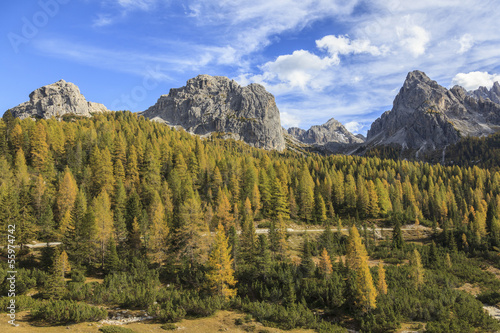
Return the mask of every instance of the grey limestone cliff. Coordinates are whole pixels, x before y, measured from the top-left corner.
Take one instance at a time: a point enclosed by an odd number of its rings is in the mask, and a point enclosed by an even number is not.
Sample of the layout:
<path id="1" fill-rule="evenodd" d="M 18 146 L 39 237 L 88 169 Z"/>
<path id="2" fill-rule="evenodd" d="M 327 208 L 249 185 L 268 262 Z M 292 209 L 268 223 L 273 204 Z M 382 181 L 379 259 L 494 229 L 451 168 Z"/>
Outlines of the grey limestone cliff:
<path id="1" fill-rule="evenodd" d="M 301 142 L 309 144 L 322 145 L 328 143 L 335 143 L 346 144 L 361 143 L 365 141 L 361 138 L 363 137 L 356 136 L 350 132 L 339 122 L 333 118 L 332 118 L 325 123 L 326 124 L 312 126 L 308 131 L 294 127 L 288 129 L 288 134 L 294 137 Z"/>
<path id="2" fill-rule="evenodd" d="M 233 80 L 219 76 L 200 75 L 195 78 L 188 80 L 186 86 L 170 90 L 169 95 L 161 95 L 156 104 L 142 113 L 145 117 L 163 121 L 171 126 L 181 126 L 187 131 L 199 135 L 203 135 L 215 132 L 226 132 L 236 139 L 241 140 L 253 146 L 264 149 L 281 151 L 285 149 L 285 143 L 280 122 L 280 115 L 273 95 L 267 92 L 264 87 L 258 84 L 253 84 L 243 87 Z"/>
<path id="3" fill-rule="evenodd" d="M 436 82 L 430 79 L 425 73 L 418 71 L 409 72 L 403 86 L 394 100 L 392 110 L 386 112 L 372 124 L 367 136 L 367 145 L 385 145 L 396 144 L 406 148 L 421 150 L 430 150 L 444 147 L 449 144 L 457 142 L 461 137 L 470 136 L 479 136 L 491 134 L 500 128 L 500 105 L 488 100 L 471 97 L 463 88 L 456 86 L 449 90 L 441 86 Z"/>
<path id="4" fill-rule="evenodd" d="M 32 92 L 29 96 L 30 100 L 19 105 L 9 110 L 14 117 L 25 118 L 43 118 L 47 119 L 53 117 L 58 118 L 67 114 L 73 114 L 81 116 L 91 116 L 92 113 L 108 111 L 104 105 L 98 103 L 88 102 L 80 92 L 79 88 L 75 84 L 61 80 L 52 84 L 41 87 Z"/>
<path id="5" fill-rule="evenodd" d="M 496 81 L 490 89 L 489 89 L 483 86 L 482 86 L 477 89 L 473 91 L 468 92 L 468 95 L 475 98 L 480 99 L 480 98 L 487 99 L 498 104 L 500 104 L 500 84 Z"/>

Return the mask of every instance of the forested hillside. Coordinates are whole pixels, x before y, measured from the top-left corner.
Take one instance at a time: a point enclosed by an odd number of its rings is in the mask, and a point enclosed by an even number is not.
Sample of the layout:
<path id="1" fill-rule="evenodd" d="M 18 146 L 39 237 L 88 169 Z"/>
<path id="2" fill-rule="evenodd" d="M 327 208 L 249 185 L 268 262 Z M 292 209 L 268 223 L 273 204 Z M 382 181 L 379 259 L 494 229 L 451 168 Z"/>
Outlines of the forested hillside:
<path id="1" fill-rule="evenodd" d="M 499 330 L 499 324 L 483 312 L 481 302 L 457 288 L 466 283 L 476 283 L 481 289 L 480 300 L 491 304 L 500 302 L 500 281 L 482 269 L 485 261 L 500 268 L 500 173 L 476 167 L 445 166 L 385 159 L 338 155 L 325 157 L 291 152 L 271 152 L 253 148 L 241 142 L 215 138 L 204 139 L 148 120 L 131 112 L 97 113 L 92 118 L 66 116 L 64 121 L 16 119 L 7 112 L 0 122 L 0 219 L 3 232 L 2 245 L 7 244 L 8 225 L 15 225 L 18 269 L 18 307 L 31 310 L 33 319 L 57 324 L 101 319 L 107 316 L 106 310 L 114 306 L 146 310 L 160 322 L 176 322 L 186 317 L 208 316 L 220 309 L 238 310 L 267 325 L 284 328 L 305 327 L 328 333 L 352 328 L 366 332 L 385 332 L 399 328 L 402 322 L 421 322 L 429 332 L 482 332 Z M 325 230 L 318 238 L 305 236 L 298 254 L 291 246 L 287 229 L 289 223 L 321 226 Z M 422 243 L 404 241 L 400 225 L 421 224 L 434 229 L 434 238 Z M 63 243 L 59 246 L 45 247 L 39 254 L 21 245 L 34 241 Z M 377 225 L 394 228 L 393 237 L 386 239 L 375 238 Z M 0 278 L 2 290 L 8 290 L 6 259 L 1 261 Z M 269 234 L 256 234 L 257 225 L 269 228 Z M 368 258 L 379 260 L 379 265 L 369 267 Z M 102 283 L 85 281 L 90 277 L 103 279 Z M 349 235 L 341 232 L 343 227 L 349 228 Z M 4 247 L 3 260 L 9 253 Z"/>

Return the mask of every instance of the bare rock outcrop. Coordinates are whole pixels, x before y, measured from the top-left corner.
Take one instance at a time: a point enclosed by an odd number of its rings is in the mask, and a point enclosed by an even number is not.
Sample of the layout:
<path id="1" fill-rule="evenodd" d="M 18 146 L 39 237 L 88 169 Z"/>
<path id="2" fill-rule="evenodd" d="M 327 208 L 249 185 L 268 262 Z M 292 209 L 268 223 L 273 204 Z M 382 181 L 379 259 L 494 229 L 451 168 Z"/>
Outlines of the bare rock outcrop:
<path id="1" fill-rule="evenodd" d="M 489 89 L 483 86 L 482 86 L 477 89 L 473 91 L 469 91 L 468 94 L 469 96 L 474 97 L 478 99 L 482 98 L 484 99 L 488 99 L 493 102 L 500 104 L 500 84 L 496 81 L 490 89 Z"/>
<path id="2" fill-rule="evenodd" d="M 109 111 L 104 105 L 98 103 L 88 102 L 80 92 L 79 88 L 75 84 L 61 80 L 52 84 L 41 87 L 32 92 L 29 96 L 30 100 L 19 105 L 9 110 L 14 117 L 25 118 L 43 118 L 47 119 L 53 117 L 59 118 L 67 114 L 71 114 L 89 117 L 93 113 Z"/>
<path id="3" fill-rule="evenodd" d="M 312 126 L 308 131 L 294 127 L 288 129 L 288 134 L 294 137 L 298 140 L 304 143 L 318 145 L 323 145 L 329 143 L 352 144 L 361 143 L 365 141 L 362 138 L 351 133 L 339 122 L 333 118 L 332 118 L 325 123 L 326 124 Z"/>
<path id="4" fill-rule="evenodd" d="M 199 135 L 204 135 L 214 132 L 222 132 L 229 133 L 231 137 L 245 142 L 255 147 L 264 149 L 281 151 L 285 149 L 285 142 L 282 131 L 279 112 L 273 95 L 266 91 L 264 87 L 258 84 L 253 84 L 243 87 L 233 80 L 219 76 L 200 75 L 187 81 L 186 86 L 170 90 L 169 95 L 161 95 L 156 104 L 142 113 L 146 117 L 152 119 L 160 119 L 171 126 L 182 126 L 186 131 Z"/>
<path id="5" fill-rule="evenodd" d="M 478 99 L 469 95 L 462 87 L 456 86 L 449 90 L 432 80 L 424 73 L 420 71 L 414 71 L 409 73 L 403 85 L 394 101 L 392 110 L 386 112 L 372 124 L 367 136 L 367 142 L 368 146 L 397 144 L 403 147 L 422 151 L 442 148 L 449 144 L 457 142 L 461 137 L 472 136 L 481 136 L 490 134 L 500 129 L 500 105 L 495 103 L 488 99 Z"/>

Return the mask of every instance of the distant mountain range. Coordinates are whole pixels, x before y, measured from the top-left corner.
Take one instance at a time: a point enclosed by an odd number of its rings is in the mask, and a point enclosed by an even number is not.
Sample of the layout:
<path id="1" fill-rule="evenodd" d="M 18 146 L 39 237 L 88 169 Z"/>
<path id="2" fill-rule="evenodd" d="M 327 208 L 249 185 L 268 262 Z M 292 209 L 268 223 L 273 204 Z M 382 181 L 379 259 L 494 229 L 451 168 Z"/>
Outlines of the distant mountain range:
<path id="1" fill-rule="evenodd" d="M 500 86 L 497 81 L 490 90 L 484 87 L 468 92 L 458 85 L 448 90 L 438 84 L 421 71 L 414 71 L 409 73 L 394 101 L 392 109 L 373 122 L 366 138 L 349 132 L 342 124 L 333 118 L 322 125 L 313 126 L 307 130 L 293 127 L 286 130 L 281 128 L 279 111 L 273 96 L 257 83 L 242 87 L 233 80 L 219 76 L 200 75 L 187 81 L 186 86 L 174 89 L 159 98 L 156 104 L 140 113 L 146 117 L 176 127 L 181 127 L 194 134 L 205 136 L 217 132 L 259 148 L 282 151 L 291 143 L 325 152 L 356 154 L 363 154 L 376 147 L 394 146 L 417 158 L 423 153 L 443 149 L 465 137 L 479 137 L 491 134 L 500 129 Z M 109 111 L 104 105 L 86 101 L 76 85 L 62 80 L 40 88 L 30 93 L 30 100 L 9 110 L 16 117 L 47 118 L 54 117 L 59 118 L 67 114 L 89 116 L 93 113 Z"/>

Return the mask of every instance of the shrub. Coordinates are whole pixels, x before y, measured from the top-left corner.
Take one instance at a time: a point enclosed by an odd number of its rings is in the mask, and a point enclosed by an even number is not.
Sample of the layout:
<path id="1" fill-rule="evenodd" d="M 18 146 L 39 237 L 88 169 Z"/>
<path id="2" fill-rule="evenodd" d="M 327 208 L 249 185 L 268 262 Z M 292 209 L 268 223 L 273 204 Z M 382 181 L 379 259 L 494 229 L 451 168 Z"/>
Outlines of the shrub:
<path id="1" fill-rule="evenodd" d="M 105 333 L 135 333 L 135 331 L 129 328 L 124 327 L 120 326 L 116 326 L 108 325 L 109 326 L 104 326 L 98 329 L 102 332 Z"/>
<path id="2" fill-rule="evenodd" d="M 106 310 L 98 307 L 83 303 L 79 303 L 74 301 L 60 300 L 55 301 L 50 301 L 42 303 L 39 307 L 32 311 L 32 316 L 34 320 L 44 320 L 52 324 L 57 324 L 76 323 L 88 321 L 96 321 L 107 318 L 108 314 Z"/>
<path id="3" fill-rule="evenodd" d="M 161 326 L 161 328 L 165 330 L 176 330 L 177 328 L 178 327 L 174 324 L 172 323 L 168 323 Z"/>
<path id="4" fill-rule="evenodd" d="M 494 305 L 500 303 L 500 292 L 498 291 L 487 291 L 482 293 L 477 296 L 477 299 L 483 303 L 489 304 L 490 305 Z"/>
<path id="5" fill-rule="evenodd" d="M 72 282 L 77 282 L 81 283 L 85 282 L 86 278 L 84 274 L 80 271 L 76 270 L 74 270 L 71 272 L 71 276 Z"/>
<path id="6" fill-rule="evenodd" d="M 31 297 L 23 295 L 20 295 L 15 297 L 15 301 L 16 311 L 21 311 L 28 310 L 34 308 L 38 304 L 37 300 Z M 6 308 L 9 304 L 11 298 L 7 297 L 4 297 L 0 298 L 0 312 L 6 312 Z"/>

